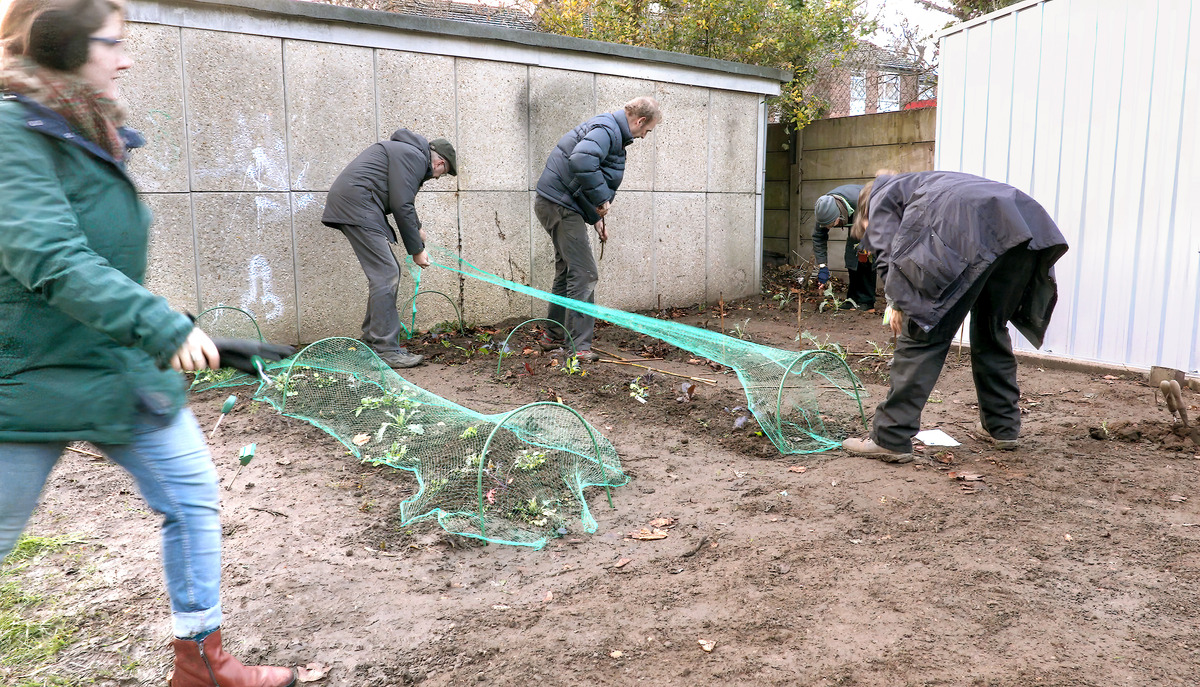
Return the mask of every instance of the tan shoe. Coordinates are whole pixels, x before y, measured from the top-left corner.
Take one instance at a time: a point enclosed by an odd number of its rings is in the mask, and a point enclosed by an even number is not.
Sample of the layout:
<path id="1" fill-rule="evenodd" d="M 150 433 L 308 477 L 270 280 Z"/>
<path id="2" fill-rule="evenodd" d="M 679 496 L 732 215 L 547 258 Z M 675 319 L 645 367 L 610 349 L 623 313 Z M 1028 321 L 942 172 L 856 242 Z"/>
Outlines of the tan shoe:
<path id="1" fill-rule="evenodd" d="M 1018 448 L 1019 444 L 1017 439 L 1004 440 L 995 438 L 986 430 L 981 421 L 978 421 L 975 427 L 975 433 L 985 440 L 993 444 L 997 450 L 1014 450 Z"/>
<path id="2" fill-rule="evenodd" d="M 842 444 L 843 449 L 852 454 L 878 459 L 885 463 L 902 464 L 912 462 L 914 458 L 912 453 L 895 452 L 880 446 L 869 438 L 862 439 L 853 438 L 845 440 Z"/>

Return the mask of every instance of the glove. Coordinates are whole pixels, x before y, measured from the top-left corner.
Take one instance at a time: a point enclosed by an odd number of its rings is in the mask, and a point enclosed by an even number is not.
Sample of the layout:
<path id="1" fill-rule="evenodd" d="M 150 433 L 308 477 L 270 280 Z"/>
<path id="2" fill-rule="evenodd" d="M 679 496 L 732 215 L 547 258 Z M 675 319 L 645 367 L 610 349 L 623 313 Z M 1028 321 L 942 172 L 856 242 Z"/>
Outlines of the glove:
<path id="1" fill-rule="evenodd" d="M 252 362 L 253 356 L 258 356 L 268 362 L 274 362 L 295 353 L 295 348 L 287 345 L 274 344 L 246 339 L 227 339 L 217 338 L 212 340 L 219 351 L 222 367 L 230 367 L 251 374 L 258 374 Z"/>
<path id="2" fill-rule="evenodd" d="M 830 278 L 830 272 L 828 267 L 821 267 L 818 272 L 817 280 L 819 284 L 824 284 L 828 282 Z"/>

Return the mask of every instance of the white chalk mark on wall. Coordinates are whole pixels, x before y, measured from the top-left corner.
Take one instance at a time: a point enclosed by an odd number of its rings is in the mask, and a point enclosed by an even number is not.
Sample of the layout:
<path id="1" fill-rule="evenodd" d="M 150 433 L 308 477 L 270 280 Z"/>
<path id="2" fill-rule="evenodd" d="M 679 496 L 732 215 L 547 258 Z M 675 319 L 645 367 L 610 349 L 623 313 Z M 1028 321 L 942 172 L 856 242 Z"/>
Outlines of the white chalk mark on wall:
<path id="1" fill-rule="evenodd" d="M 272 271 L 267 259 L 261 255 L 254 255 L 249 264 L 249 291 L 240 299 L 240 307 L 258 317 L 262 305 L 270 308 L 263 317 L 270 322 L 277 319 L 283 314 L 284 306 L 279 297 L 274 294 Z"/>

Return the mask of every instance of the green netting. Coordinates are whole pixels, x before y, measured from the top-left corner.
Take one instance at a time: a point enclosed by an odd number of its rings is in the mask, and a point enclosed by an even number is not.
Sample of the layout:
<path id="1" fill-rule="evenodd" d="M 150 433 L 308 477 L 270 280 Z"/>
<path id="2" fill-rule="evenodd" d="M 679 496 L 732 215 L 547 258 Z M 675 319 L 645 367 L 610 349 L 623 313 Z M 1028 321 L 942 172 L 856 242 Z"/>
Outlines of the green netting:
<path id="1" fill-rule="evenodd" d="M 195 324 L 212 338 L 221 338 L 244 339 L 263 341 L 261 331 L 253 315 L 243 309 L 231 306 L 218 305 L 204 310 L 196 317 Z"/>
<path id="2" fill-rule="evenodd" d="M 860 382 L 843 359 L 828 350 L 790 351 L 765 346 L 669 320 L 663 320 L 567 298 L 505 279 L 474 266 L 452 251 L 427 244 L 426 249 L 434 266 L 575 310 L 628 329 L 646 334 L 729 367 L 735 371 L 746 392 L 748 407 L 769 439 L 784 454 L 812 453 L 838 448 L 847 434 L 866 425 L 860 397 L 865 393 Z"/>
<path id="3" fill-rule="evenodd" d="M 542 401 L 501 414 L 483 415 L 437 396 L 409 382 L 383 363 L 368 346 L 354 339 L 330 338 L 313 343 L 289 359 L 266 365 L 255 399 L 269 403 L 284 415 L 305 420 L 334 436 L 363 462 L 414 472 L 420 486 L 416 494 L 401 504 L 402 525 L 433 517 L 448 532 L 489 541 L 541 548 L 551 537 L 569 532 L 578 523 L 587 533 L 597 530 L 582 491 L 590 486 L 619 487 L 627 482 L 614 447 L 571 407 Z M 239 375 L 231 379 L 197 386 L 197 390 L 256 383 L 252 375 Z"/>

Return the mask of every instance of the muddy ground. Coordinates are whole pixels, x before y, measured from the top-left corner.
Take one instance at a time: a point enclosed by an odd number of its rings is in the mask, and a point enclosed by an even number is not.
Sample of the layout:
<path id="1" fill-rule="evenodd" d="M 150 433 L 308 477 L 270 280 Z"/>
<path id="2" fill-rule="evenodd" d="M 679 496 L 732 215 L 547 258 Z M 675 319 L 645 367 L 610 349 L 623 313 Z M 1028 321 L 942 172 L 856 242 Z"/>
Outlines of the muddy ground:
<path id="1" fill-rule="evenodd" d="M 968 357 L 952 354 L 924 416 L 924 427 L 940 427 L 963 443 L 950 451 L 927 449 L 912 464 L 896 466 L 834 452 L 783 456 L 749 424 L 733 429 L 742 389 L 729 370 L 688 363 L 690 355 L 608 326 L 598 330 L 596 348 L 631 359 L 650 353 L 650 367 L 718 380 L 717 387 L 700 384 L 692 403 L 678 403 L 681 379 L 658 373 L 641 381 L 650 390 L 645 405 L 628 395 L 628 383 L 648 370 L 609 363 L 587 364 L 588 376 L 562 374 L 545 355 L 524 351 L 498 379 L 495 355 L 472 355 L 429 339 L 413 346 L 433 360 L 404 374 L 414 383 L 480 412 L 500 412 L 531 401 L 560 398 L 601 429 L 616 447 L 632 481 L 613 491 L 613 510 L 599 489 L 588 493 L 599 531 L 555 539 L 542 551 L 449 538 L 433 524 L 399 527 L 399 504 L 416 490 L 409 473 L 360 464 L 326 433 L 242 399 L 210 443 L 224 484 L 229 482 L 241 446 L 256 441 L 259 453 L 224 496 L 226 645 L 248 661 L 325 665 L 329 673 L 316 684 L 334 686 L 506 684 L 697 685 L 1200 685 L 1200 448 L 1175 431 L 1163 404 L 1138 374 L 1069 371 L 1021 363 L 1023 435 L 1019 450 L 999 453 L 970 434 L 977 415 Z M 54 474 L 28 532 L 40 535 L 78 534 L 84 542 L 39 559 L 18 574 L 21 585 L 48 593 L 40 612 L 65 614 L 81 627 L 72 642 L 35 676 L 9 666 L 0 670 L 3 684 L 159 685 L 168 669 L 169 615 L 158 560 L 157 524 L 119 468 L 81 454 L 67 454 Z M 887 355 L 863 355 L 888 346 L 877 313 L 816 313 L 817 300 L 807 298 L 801 327 L 823 343 L 838 342 L 876 402 L 886 391 Z M 725 305 L 724 325 L 770 346 L 798 349 L 795 301 L 780 304 L 781 282 L 769 283 L 767 295 Z M 192 405 L 204 428 L 212 427 L 226 391 L 195 396 Z M 694 309 L 660 314 L 716 330 L 722 313 Z M 658 517 L 675 520 L 664 539 L 644 542 L 626 538 Z M 1200 416 L 1196 394 L 1183 391 L 1193 417 Z"/>

